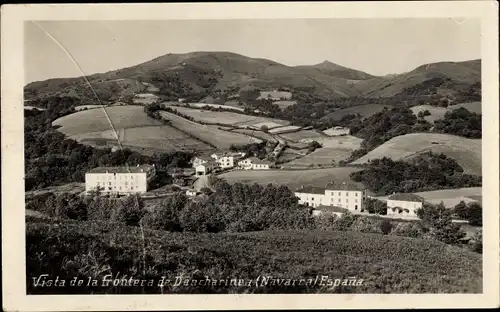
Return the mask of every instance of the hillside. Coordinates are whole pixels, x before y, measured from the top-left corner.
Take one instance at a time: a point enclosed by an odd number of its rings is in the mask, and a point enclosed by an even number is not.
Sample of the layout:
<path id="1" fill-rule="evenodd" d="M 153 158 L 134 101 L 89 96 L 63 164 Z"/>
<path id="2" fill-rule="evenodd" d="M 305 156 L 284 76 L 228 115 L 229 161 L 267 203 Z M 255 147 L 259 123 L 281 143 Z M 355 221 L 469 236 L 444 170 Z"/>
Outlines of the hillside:
<path id="1" fill-rule="evenodd" d="M 435 153 L 443 153 L 447 156 L 457 161 L 460 166 L 464 169 L 464 173 L 482 176 L 481 145 L 481 139 L 469 139 L 453 135 L 433 133 L 413 133 L 395 137 L 379 146 L 362 157 L 351 163 L 354 164 L 362 164 L 366 163 L 370 160 L 386 157 L 390 158 L 394 160 L 408 159 L 421 153 L 431 151 Z"/>
<path id="2" fill-rule="evenodd" d="M 217 293 L 430 293 L 480 293 L 482 289 L 481 255 L 456 247 L 430 240 L 415 239 L 388 235 L 314 230 L 298 231 L 271 231 L 240 233 L 172 233 L 161 231 L 145 230 L 143 235 L 138 227 L 119 226 L 76 221 L 54 222 L 27 218 L 26 231 L 27 276 L 28 294 L 57 293 L 86 294 L 93 293 L 104 294 Z M 176 276 L 204 281 L 206 276 L 212 279 L 237 278 L 255 282 L 259 276 L 271 276 L 276 279 L 314 279 L 323 275 L 333 279 L 362 278 L 361 286 L 327 286 L 325 281 L 321 284 L 296 286 L 272 284 L 249 287 L 197 287 L 180 285 L 174 286 Z M 70 279 L 76 276 L 101 280 L 106 274 L 125 274 L 134 279 L 154 279 L 154 284 L 150 286 L 110 287 L 33 287 L 32 277 L 48 272 L 51 278 Z M 157 285 L 162 275 L 172 283 L 162 288 Z M 147 271 L 139 270 L 145 266 Z"/>
<path id="3" fill-rule="evenodd" d="M 269 90 L 280 88 L 295 90 L 308 90 L 316 96 L 328 99 L 343 97 L 383 97 L 399 95 L 406 96 L 408 92 L 413 93 L 415 88 L 426 93 L 429 88 L 434 88 L 438 84 L 437 94 L 445 96 L 457 96 L 475 84 L 480 83 L 480 60 L 464 62 L 445 62 L 423 65 L 405 74 L 378 77 L 326 61 L 316 65 L 296 66 L 288 66 L 267 59 L 253 58 L 229 52 L 194 52 L 182 54 L 167 54 L 137 65 L 104 73 L 87 76 L 87 80 L 82 77 L 77 78 L 53 79 L 28 84 L 25 88 L 25 99 L 32 99 L 54 95 L 67 95 L 81 98 L 84 104 L 95 104 L 98 98 L 102 101 L 124 100 L 133 94 L 153 90 L 157 93 L 171 98 L 190 97 L 198 101 L 206 97 L 239 96 L 240 91 L 256 89 Z M 435 78 L 443 79 L 444 82 L 432 82 Z M 431 86 L 424 85 L 431 80 Z"/>

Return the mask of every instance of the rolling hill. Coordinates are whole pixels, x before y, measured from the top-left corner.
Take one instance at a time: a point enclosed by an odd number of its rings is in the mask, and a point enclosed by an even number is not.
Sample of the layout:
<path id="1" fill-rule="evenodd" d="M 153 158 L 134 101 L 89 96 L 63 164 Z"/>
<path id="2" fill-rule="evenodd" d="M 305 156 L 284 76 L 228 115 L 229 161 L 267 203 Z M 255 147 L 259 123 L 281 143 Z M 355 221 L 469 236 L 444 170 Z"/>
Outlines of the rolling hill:
<path id="1" fill-rule="evenodd" d="M 355 161 L 351 164 L 362 164 L 366 163 L 370 160 L 386 157 L 396 160 L 409 159 L 421 153 L 431 151 L 435 153 L 443 153 L 447 156 L 457 161 L 460 166 L 464 169 L 464 173 L 478 175 L 482 175 L 481 146 L 481 139 L 470 139 L 452 135 L 433 133 L 413 133 L 404 135 L 398 136 L 386 142 Z"/>
<path id="2" fill-rule="evenodd" d="M 377 77 L 361 71 L 348 68 L 326 61 L 316 65 L 288 66 L 267 59 L 253 58 L 229 52 L 194 52 L 182 54 L 167 54 L 137 65 L 104 73 L 94 74 L 86 77 L 51 79 L 28 84 L 25 88 L 25 99 L 33 99 L 53 95 L 69 95 L 82 98 L 96 103 L 96 96 L 103 101 L 112 101 L 121 100 L 125 97 L 148 90 L 154 90 L 158 93 L 175 97 L 184 97 L 194 94 L 202 94 L 206 96 L 216 96 L 222 92 L 233 95 L 245 90 L 259 89 L 268 90 L 279 88 L 306 89 L 318 96 L 325 98 L 348 97 L 377 97 L 392 96 L 407 92 L 409 88 L 426 89 L 428 85 L 420 86 L 430 80 L 440 77 L 446 81 L 445 86 L 440 86 L 438 91 L 443 94 L 456 93 L 455 87 L 465 89 L 480 82 L 480 60 L 461 62 L 445 62 L 423 65 L 409 72 L 397 75 Z"/>

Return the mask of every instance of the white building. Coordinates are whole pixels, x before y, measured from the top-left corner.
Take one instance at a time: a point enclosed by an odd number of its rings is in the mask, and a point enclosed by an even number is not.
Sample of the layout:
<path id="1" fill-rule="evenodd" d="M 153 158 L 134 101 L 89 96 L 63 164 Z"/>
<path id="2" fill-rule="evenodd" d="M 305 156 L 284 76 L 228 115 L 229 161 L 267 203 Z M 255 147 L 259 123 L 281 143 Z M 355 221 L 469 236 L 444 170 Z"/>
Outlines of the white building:
<path id="1" fill-rule="evenodd" d="M 269 170 L 271 166 L 272 163 L 266 160 L 260 160 L 259 158 L 255 157 L 251 157 L 239 161 L 238 163 L 238 167 L 242 169 L 249 170 Z"/>
<path id="2" fill-rule="evenodd" d="M 416 211 L 422 207 L 425 200 L 421 197 L 417 195 L 408 193 L 397 193 L 399 194 L 394 194 L 389 197 L 387 201 L 387 215 L 393 215 L 404 216 L 417 217 Z"/>
<path id="3" fill-rule="evenodd" d="M 195 175 L 197 176 L 201 176 L 210 174 L 217 166 L 217 164 L 213 162 L 205 162 L 207 163 L 200 164 L 195 167 Z"/>
<path id="4" fill-rule="evenodd" d="M 199 194 L 200 193 L 193 189 L 189 189 L 186 191 L 186 195 L 191 197 L 195 196 Z"/>
<path id="5" fill-rule="evenodd" d="M 303 186 L 294 192 L 299 199 L 299 203 L 313 207 L 326 206 L 334 206 L 347 209 L 354 212 L 360 212 L 363 208 L 363 201 L 365 197 L 365 191 L 356 185 L 348 183 L 330 183 L 325 188 L 309 186 Z"/>
<path id="6" fill-rule="evenodd" d="M 207 156 L 195 156 L 193 160 L 192 167 L 195 168 L 200 165 L 205 163 L 210 162 L 213 160 L 211 157 Z"/>
<path id="7" fill-rule="evenodd" d="M 143 193 L 147 192 L 148 188 L 148 182 L 155 176 L 155 167 L 148 165 L 139 165 L 135 167 L 101 167 L 95 168 L 86 173 L 85 178 L 85 187 L 86 193 L 99 189 L 102 193 L 109 194 L 117 194 L 122 195 L 126 194 Z"/>
<path id="8" fill-rule="evenodd" d="M 234 166 L 235 157 L 233 155 L 226 153 L 215 153 L 211 155 L 211 159 L 212 158 L 218 163 L 220 168 L 224 169 L 229 168 L 233 168 Z"/>

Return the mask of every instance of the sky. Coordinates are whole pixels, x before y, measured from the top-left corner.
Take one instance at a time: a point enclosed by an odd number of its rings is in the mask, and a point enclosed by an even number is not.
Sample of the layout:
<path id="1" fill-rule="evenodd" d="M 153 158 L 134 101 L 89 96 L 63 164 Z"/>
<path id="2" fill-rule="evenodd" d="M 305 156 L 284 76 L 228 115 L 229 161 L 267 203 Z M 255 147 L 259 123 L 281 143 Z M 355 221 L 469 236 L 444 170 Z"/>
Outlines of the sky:
<path id="1" fill-rule="evenodd" d="M 25 22 L 25 37 L 24 50 L 26 83 L 54 78 L 71 77 L 100 73 L 136 65 L 168 53 L 185 53 L 197 51 L 227 51 L 251 57 L 266 58 L 287 65 L 313 65 L 327 60 L 340 65 L 364 71 L 374 75 L 382 75 L 406 72 L 426 63 L 445 61 L 462 61 L 480 58 L 480 21 L 475 19 L 428 18 L 414 19 L 345 19 L 228 20 L 174 20 L 152 21 L 47 21 Z"/>

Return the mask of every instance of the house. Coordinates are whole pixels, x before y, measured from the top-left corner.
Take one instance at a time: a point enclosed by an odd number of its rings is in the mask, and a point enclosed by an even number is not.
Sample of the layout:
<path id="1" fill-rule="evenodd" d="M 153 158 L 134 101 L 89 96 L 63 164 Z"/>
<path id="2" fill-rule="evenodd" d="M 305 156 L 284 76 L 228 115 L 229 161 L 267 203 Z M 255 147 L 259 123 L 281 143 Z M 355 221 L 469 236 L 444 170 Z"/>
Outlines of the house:
<path id="1" fill-rule="evenodd" d="M 194 196 L 198 195 L 200 193 L 193 189 L 189 189 L 186 191 L 186 195 L 191 197 Z"/>
<path id="2" fill-rule="evenodd" d="M 328 215 L 328 214 L 333 215 L 340 217 L 345 213 L 349 211 L 348 209 L 336 206 L 330 206 L 320 205 L 320 206 L 313 208 L 312 213 L 313 216 Z"/>
<path id="3" fill-rule="evenodd" d="M 85 174 L 85 189 L 86 193 L 100 189 L 102 193 L 122 195 L 140 193 L 144 193 L 148 191 L 148 184 L 155 175 L 156 173 L 154 165 L 138 165 L 135 167 L 98 167 L 91 170 Z"/>
<path id="4" fill-rule="evenodd" d="M 349 135 L 350 133 L 350 128 L 343 127 L 339 126 L 335 126 L 335 127 L 325 130 L 322 132 L 329 136 L 342 136 Z"/>
<path id="5" fill-rule="evenodd" d="M 192 163 L 193 168 L 195 168 L 200 165 L 211 161 L 213 160 L 212 157 L 206 156 L 195 156 Z"/>
<path id="6" fill-rule="evenodd" d="M 252 169 L 252 159 L 250 158 L 245 158 L 247 159 L 243 159 L 239 161 L 238 162 L 238 167 L 241 169 L 248 170 Z"/>
<path id="7" fill-rule="evenodd" d="M 409 216 L 413 217 L 417 217 L 416 211 L 422 207 L 424 202 L 425 201 L 423 197 L 414 194 L 406 193 L 398 193 L 390 196 L 387 201 L 387 215 Z"/>
<path id="8" fill-rule="evenodd" d="M 310 186 L 303 186 L 295 191 L 295 195 L 299 198 L 299 203 L 313 207 L 326 206 L 334 206 L 346 209 L 353 212 L 361 212 L 363 209 L 363 202 L 366 195 L 363 189 L 354 184 L 344 182 L 342 183 L 328 183 L 325 188 Z"/>
<path id="9" fill-rule="evenodd" d="M 252 157 L 251 159 L 252 167 L 253 170 L 269 170 L 272 163 L 266 160 L 262 160 L 256 157 Z"/>
<path id="10" fill-rule="evenodd" d="M 218 167 L 218 164 L 212 161 L 211 162 L 207 162 L 199 165 L 195 167 L 195 175 L 197 176 L 201 176 L 209 174 L 213 171 Z"/>
<path id="11" fill-rule="evenodd" d="M 220 168 L 224 169 L 228 168 L 232 168 L 234 167 L 234 163 L 235 157 L 232 155 L 228 153 L 215 153 L 211 155 L 211 158 L 215 160 L 219 165 Z"/>

